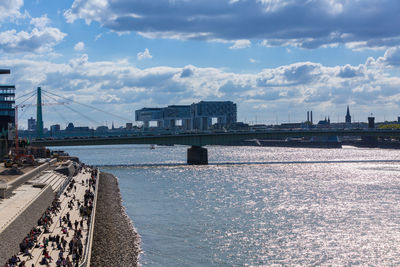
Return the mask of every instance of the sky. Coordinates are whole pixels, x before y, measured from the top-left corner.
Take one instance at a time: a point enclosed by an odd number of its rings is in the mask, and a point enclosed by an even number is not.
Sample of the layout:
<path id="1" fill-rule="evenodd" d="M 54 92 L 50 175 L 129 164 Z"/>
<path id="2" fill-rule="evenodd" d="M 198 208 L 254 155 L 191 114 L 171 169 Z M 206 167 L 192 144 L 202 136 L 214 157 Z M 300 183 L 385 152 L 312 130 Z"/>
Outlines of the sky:
<path id="1" fill-rule="evenodd" d="M 308 110 L 312 110 L 316 121 L 329 116 L 332 122 L 343 122 L 348 104 L 354 121 L 365 121 L 372 113 L 377 121 L 396 120 L 400 112 L 400 1 L 395 0 L 126 0 L 1 0 L 0 5 L 0 68 L 9 68 L 12 75 L 1 75 L 1 84 L 16 84 L 16 103 L 30 103 L 20 110 L 19 124 L 24 126 L 29 115 L 35 117 L 34 99 L 25 100 L 36 87 L 57 95 L 97 108 L 91 109 L 71 104 L 43 106 L 45 128 L 59 122 L 63 128 L 69 121 L 78 126 L 121 125 L 134 120 L 134 111 L 144 107 L 162 107 L 176 104 L 185 105 L 200 101 L 232 101 L 238 104 L 238 121 L 267 124 L 305 121 Z M 61 102 L 53 97 L 44 97 L 44 103 Z"/>

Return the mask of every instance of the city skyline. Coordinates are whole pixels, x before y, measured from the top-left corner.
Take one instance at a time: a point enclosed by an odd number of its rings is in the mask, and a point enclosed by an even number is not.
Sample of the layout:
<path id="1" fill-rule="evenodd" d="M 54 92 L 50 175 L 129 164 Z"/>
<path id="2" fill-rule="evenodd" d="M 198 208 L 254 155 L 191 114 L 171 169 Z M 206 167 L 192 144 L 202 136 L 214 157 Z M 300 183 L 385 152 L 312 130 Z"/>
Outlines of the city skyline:
<path id="1" fill-rule="evenodd" d="M 0 2 L 0 37 L 1 67 L 11 69 L 11 74 L 0 78 L 1 83 L 16 84 L 16 99 L 39 86 L 79 101 L 134 119 L 134 112 L 139 108 L 186 104 L 202 101 L 232 101 L 238 104 L 238 121 L 270 124 L 305 120 L 305 111 L 313 109 L 316 121 L 329 115 L 332 122 L 343 121 L 349 104 L 353 121 L 365 121 L 372 112 L 378 121 L 396 121 L 400 111 L 399 103 L 400 95 L 400 38 L 399 19 L 400 3 L 393 0 L 344 1 L 338 0 L 308 1 L 275 0 L 249 1 L 240 0 L 212 1 L 125 1 L 121 0 L 109 1 L 80 0 L 59 2 L 47 0 L 25 1 L 19 0 Z M 56 113 L 44 108 L 44 120 L 47 126 L 61 121 Z M 67 119 L 79 125 L 93 125 L 65 110 L 64 115 L 72 115 Z M 87 114 L 104 123 L 104 116 L 94 112 Z M 35 114 L 29 114 L 21 121 L 26 129 L 27 118 Z M 126 123 L 114 120 L 117 126 Z"/>
<path id="2" fill-rule="evenodd" d="M 53 122 L 53 124 L 44 122 L 44 130 L 47 132 L 54 132 L 52 128 L 56 128 L 56 131 L 72 130 L 75 126 L 76 131 L 98 130 L 102 131 L 107 130 L 119 130 L 124 129 L 133 130 L 137 130 L 141 129 L 146 131 L 150 128 L 157 129 L 170 128 L 159 121 L 164 121 L 164 118 L 154 118 L 146 117 L 147 123 L 144 123 L 140 114 L 142 112 L 148 113 L 149 112 L 156 114 L 164 112 L 163 110 L 170 109 L 174 110 L 175 108 L 184 109 L 191 106 L 179 105 L 180 106 L 172 105 L 167 107 L 161 107 L 143 108 L 135 111 L 135 123 L 128 122 L 124 124 L 116 124 L 112 120 L 109 124 L 107 121 L 103 124 L 95 125 L 74 125 L 74 121 L 71 121 L 64 124 L 60 122 Z M 352 117 L 349 106 L 346 107 L 346 115 L 342 118 L 336 121 L 332 120 L 329 115 L 322 115 L 318 118 L 313 118 L 313 111 L 306 111 L 305 118 L 298 121 L 284 121 L 276 123 L 267 124 L 254 122 L 255 121 L 237 121 L 238 125 L 233 127 L 237 129 L 246 125 L 251 126 L 282 126 L 292 128 L 307 128 L 307 124 L 310 123 L 315 127 L 319 127 L 327 122 L 332 126 L 341 128 L 346 127 L 353 127 L 357 128 L 361 125 L 367 125 L 370 117 L 376 118 L 373 114 L 366 114 L 368 115 L 365 120 L 353 120 Z M 36 132 L 36 119 L 31 116 L 31 117 L 27 119 L 27 127 L 21 126 L 19 123 L 19 130 Z M 177 130 L 186 131 L 194 130 L 186 127 L 185 124 L 185 118 L 179 118 L 180 114 L 175 120 L 174 124 Z M 400 124 L 400 115 L 396 119 L 390 120 L 376 121 L 377 124 L 382 125 Z M 210 116 L 209 126 L 211 130 L 216 126 L 220 129 L 220 125 L 213 125 L 217 122 L 218 116 Z M 139 115 L 140 119 L 136 119 Z M 192 106 L 196 104 L 193 102 Z M 150 116 L 148 114 L 144 116 Z M 207 128 L 201 130 L 207 130 Z M 173 119 L 172 117 L 168 119 Z"/>

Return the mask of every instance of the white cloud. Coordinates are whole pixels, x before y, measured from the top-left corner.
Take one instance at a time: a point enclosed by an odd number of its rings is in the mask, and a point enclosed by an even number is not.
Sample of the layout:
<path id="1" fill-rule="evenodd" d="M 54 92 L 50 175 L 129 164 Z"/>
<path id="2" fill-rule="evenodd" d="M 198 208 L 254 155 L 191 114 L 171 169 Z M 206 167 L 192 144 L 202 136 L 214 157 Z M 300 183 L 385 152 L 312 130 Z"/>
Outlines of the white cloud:
<path id="1" fill-rule="evenodd" d="M 274 12 L 290 4 L 293 4 L 294 0 L 258 0 L 258 2 L 262 3 L 263 7 L 263 8 L 265 11 L 266 12 Z"/>
<path id="2" fill-rule="evenodd" d="M 251 63 L 255 63 L 258 61 L 252 58 L 249 58 L 249 62 Z"/>
<path id="3" fill-rule="evenodd" d="M 74 46 L 74 50 L 77 51 L 83 51 L 85 48 L 85 44 L 83 42 L 79 42 Z"/>
<path id="4" fill-rule="evenodd" d="M 88 59 L 89 59 L 87 54 L 83 54 L 80 58 L 71 59 L 69 62 L 69 66 L 71 66 L 73 68 L 77 68 L 77 67 L 85 65 L 87 62 L 88 64 Z"/>
<path id="5" fill-rule="evenodd" d="M 394 66 L 399 67 L 400 65 L 400 47 L 393 47 L 386 50 L 386 51 L 383 58 L 379 58 L 379 62 L 380 61 L 390 66 Z"/>
<path id="6" fill-rule="evenodd" d="M 30 32 L 23 31 L 17 32 L 15 29 L 2 32 L 0 32 L 0 51 L 3 51 L 7 53 L 34 53 L 32 52 L 42 53 L 52 51 L 52 48 L 63 40 L 66 34 L 62 32 L 57 28 L 50 27 L 46 27 L 42 25 L 44 28 L 35 28 Z M 33 23 L 39 23 L 38 21 Z"/>
<path id="7" fill-rule="evenodd" d="M 140 60 L 147 59 L 151 59 L 152 57 L 152 56 L 149 51 L 147 47 L 143 52 L 141 52 L 137 53 L 137 59 Z"/>
<path id="8" fill-rule="evenodd" d="M 68 23 L 73 23 L 76 19 L 80 18 L 84 18 L 88 24 L 93 20 L 95 20 L 94 18 L 103 16 L 108 8 L 109 4 L 107 0 L 98 0 L 92 1 L 80 0 L 76 0 L 73 4 L 71 8 L 71 9 L 64 11 L 64 15 Z M 80 10 L 80 14 L 76 14 L 73 10 Z"/>
<path id="9" fill-rule="evenodd" d="M 31 24 L 40 29 L 43 29 L 50 24 L 50 19 L 46 16 L 48 15 L 43 15 L 42 17 L 34 18 L 32 18 L 30 24 Z"/>
<path id="10" fill-rule="evenodd" d="M 310 62 L 301 62 L 263 70 L 257 73 L 234 73 L 215 68 L 201 68 L 191 65 L 180 68 L 167 66 L 139 69 L 126 60 L 116 61 L 90 61 L 88 56 L 84 54 L 65 63 L 53 63 L 43 60 L 2 59 L 2 65 L 11 68 L 13 77 L 21 95 L 40 85 L 60 94 L 66 95 L 94 105 L 103 102 L 110 102 L 118 105 L 107 106 L 110 112 L 123 112 L 118 110 L 123 107 L 130 112 L 145 106 L 149 107 L 176 104 L 189 104 L 194 101 L 207 100 L 231 100 L 239 104 L 239 115 L 257 113 L 257 107 L 268 107 L 268 112 L 264 111 L 263 116 L 271 116 L 270 123 L 275 121 L 275 114 L 287 114 L 288 110 L 298 114 L 304 112 L 312 107 L 315 113 L 321 112 L 325 115 L 337 114 L 338 110 L 345 112 L 345 106 L 350 102 L 360 113 L 367 114 L 372 112 L 378 116 L 386 112 L 387 116 L 400 108 L 400 78 L 392 68 L 398 68 L 396 58 L 397 50 L 388 50 L 385 58 L 374 59 L 370 58 L 363 64 L 356 66 L 349 65 L 328 67 L 321 64 Z"/>
<path id="11" fill-rule="evenodd" d="M 20 11 L 20 8 L 23 6 L 24 2 L 23 0 L 4 0 L 0 1 L 0 21 L 3 21 L 8 18 L 18 18 L 23 16 Z"/>
<path id="12" fill-rule="evenodd" d="M 230 47 L 228 48 L 233 49 L 240 49 L 249 48 L 251 46 L 251 42 L 248 40 L 238 40 Z"/>
<path id="13" fill-rule="evenodd" d="M 265 40 L 265 45 L 274 46 L 294 46 L 309 49 L 344 44 L 355 49 L 370 48 L 385 48 L 400 45 L 400 29 L 398 25 L 398 15 L 400 11 L 398 0 L 366 0 L 360 1 L 326 0 L 315 1 L 305 0 L 218 0 L 167 1 L 151 0 L 144 1 L 140 0 L 74 0 L 71 8 L 64 13 L 66 20 L 71 23 L 78 19 L 82 19 L 89 23 L 96 21 L 104 27 L 117 32 L 125 32 L 134 31 L 148 38 L 161 38 L 207 40 L 223 40 L 231 42 L 246 40 Z M 247 47 L 245 42 L 232 45 L 232 49 Z"/>

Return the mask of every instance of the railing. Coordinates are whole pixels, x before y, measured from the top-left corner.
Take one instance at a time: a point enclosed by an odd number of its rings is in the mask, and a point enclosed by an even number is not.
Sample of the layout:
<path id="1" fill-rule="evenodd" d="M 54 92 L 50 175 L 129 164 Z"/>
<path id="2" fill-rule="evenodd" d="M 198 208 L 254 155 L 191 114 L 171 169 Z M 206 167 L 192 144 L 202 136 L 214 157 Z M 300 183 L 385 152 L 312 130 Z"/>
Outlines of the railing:
<path id="1" fill-rule="evenodd" d="M 65 180 L 59 187 L 56 192 L 57 192 L 56 195 L 57 198 L 59 198 L 64 190 L 71 180 L 72 178 L 72 176 L 68 176 Z"/>
<path id="2" fill-rule="evenodd" d="M 100 172 L 97 168 L 96 187 L 94 197 L 92 213 L 91 214 L 91 218 L 90 225 L 86 239 L 86 245 L 85 243 L 86 248 L 84 252 L 84 254 L 82 258 L 83 259 L 79 266 L 80 267 L 90 267 L 91 255 L 91 254 L 93 239 L 94 226 L 95 220 L 96 209 L 97 203 L 98 187 Z"/>
<path id="3" fill-rule="evenodd" d="M 387 137 L 400 137 L 400 130 L 364 129 L 286 129 L 280 130 L 255 131 L 239 132 L 205 132 L 193 134 L 182 133 L 173 135 L 167 134 L 159 135 L 150 133 L 143 136 L 127 136 L 103 138 L 88 138 L 40 140 L 33 140 L 31 143 L 32 146 L 78 146 L 101 145 L 134 144 L 154 144 L 169 145 L 173 144 L 180 145 L 198 146 L 215 145 L 229 145 L 235 142 L 251 139 L 299 137 L 326 136 L 364 136 Z"/>

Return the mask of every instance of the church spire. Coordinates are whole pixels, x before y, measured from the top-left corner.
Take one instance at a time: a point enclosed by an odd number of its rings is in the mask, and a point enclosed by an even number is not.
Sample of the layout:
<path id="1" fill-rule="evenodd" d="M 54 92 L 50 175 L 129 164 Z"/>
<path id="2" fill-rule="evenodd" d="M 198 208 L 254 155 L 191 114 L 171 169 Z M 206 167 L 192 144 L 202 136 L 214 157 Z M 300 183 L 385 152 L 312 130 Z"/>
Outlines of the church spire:
<path id="1" fill-rule="evenodd" d="M 347 112 L 345 118 L 345 120 L 346 124 L 350 124 L 351 122 L 351 116 L 349 110 L 349 105 L 347 105 Z"/>

